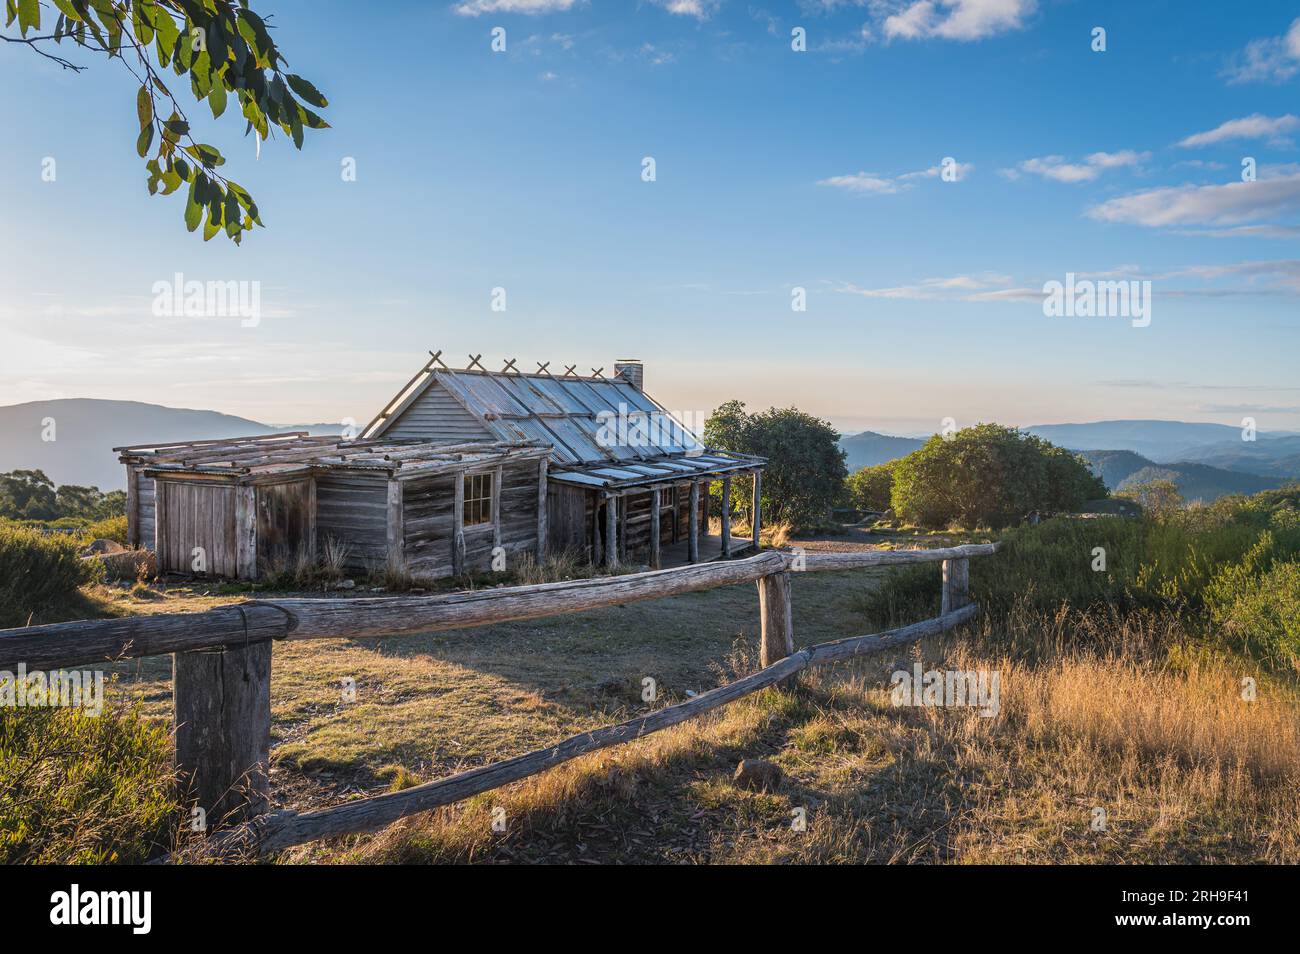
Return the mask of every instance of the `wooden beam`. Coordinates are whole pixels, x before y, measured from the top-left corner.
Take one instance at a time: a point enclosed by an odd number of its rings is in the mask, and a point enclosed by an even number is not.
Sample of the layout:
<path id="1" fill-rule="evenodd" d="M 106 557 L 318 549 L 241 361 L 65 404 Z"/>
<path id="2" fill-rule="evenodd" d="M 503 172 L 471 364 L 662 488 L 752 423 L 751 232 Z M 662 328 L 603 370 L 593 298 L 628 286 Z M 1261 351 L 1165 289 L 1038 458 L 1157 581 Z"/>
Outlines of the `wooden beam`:
<path id="1" fill-rule="evenodd" d="M 503 472 L 503 466 L 499 464 L 492 470 L 492 485 L 490 493 L 490 502 L 492 521 L 492 546 L 494 551 L 501 546 L 501 516 L 500 507 Z"/>
<path id="2" fill-rule="evenodd" d="M 391 477 L 387 482 L 386 531 L 386 552 L 388 569 L 395 574 L 405 573 L 403 483 Z"/>
<path id="3" fill-rule="evenodd" d="M 618 526 L 618 554 L 620 562 L 626 562 L 628 554 L 627 550 L 628 508 L 629 498 L 624 494 L 619 494 L 617 498 Z"/>
<path id="4" fill-rule="evenodd" d="M 767 667 L 788 656 L 793 652 L 793 636 L 790 591 L 790 576 L 788 572 L 782 572 L 757 580 L 759 596 L 761 629 L 760 666 Z"/>
<path id="5" fill-rule="evenodd" d="M 245 580 L 256 580 L 258 575 L 257 532 L 257 510 L 256 487 L 250 484 L 234 486 L 235 502 L 236 544 L 236 565 L 238 577 Z M 158 554 L 159 572 L 163 571 L 161 554 Z M 158 481 L 155 485 L 155 504 L 157 507 L 158 489 Z M 155 512 L 155 528 L 159 526 L 158 513 Z"/>
<path id="6" fill-rule="evenodd" d="M 965 558 L 945 559 L 942 565 L 942 583 L 941 612 L 945 614 L 962 608 L 971 602 L 969 594 L 969 559 Z"/>
<path id="7" fill-rule="evenodd" d="M 672 542 L 675 544 L 679 542 L 680 534 L 680 516 L 679 485 L 673 484 L 671 497 L 673 518 L 672 533 Z"/>
<path id="8" fill-rule="evenodd" d="M 619 566 L 618 549 L 618 498 L 611 495 L 606 495 L 605 500 L 606 509 L 605 526 L 605 563 L 608 569 L 613 570 Z"/>
<path id="9" fill-rule="evenodd" d="M 761 513 L 761 471 L 755 471 L 753 479 L 752 504 L 752 542 L 754 549 L 758 550 L 760 543 Z"/>
<path id="10" fill-rule="evenodd" d="M 538 618 L 743 583 L 791 569 L 795 555 L 771 550 L 743 559 L 625 575 L 529 586 L 491 588 L 436 596 L 345 598 L 297 598 L 247 601 L 197 613 L 172 613 L 48 624 L 0 630 L 0 670 L 15 671 L 20 662 L 30 670 L 47 670 L 243 643 L 268 638 L 294 639 L 392 636 L 464 628 Z M 995 552 L 995 543 L 944 549 L 823 554 L 807 553 L 804 558 L 808 571 L 933 562 L 957 556 L 972 556 Z"/>
<path id="11" fill-rule="evenodd" d="M 464 483 L 465 479 L 463 474 L 454 474 L 454 486 L 453 522 L 451 539 L 453 576 L 461 576 L 465 571 L 465 553 L 464 530 L 463 524 L 465 499 L 464 492 Z"/>
<path id="12" fill-rule="evenodd" d="M 695 564 L 699 562 L 699 484 L 696 480 L 690 483 L 689 500 L 688 554 L 689 563 Z"/>
<path id="13" fill-rule="evenodd" d="M 661 566 L 661 528 L 660 513 L 661 507 L 659 490 L 650 490 L 651 501 L 650 518 L 650 568 L 658 570 Z"/>
<path id="14" fill-rule="evenodd" d="M 236 437 L 190 441 L 139 444 L 113 447 L 112 451 L 120 453 L 141 450 L 158 450 L 188 447 L 202 447 L 208 445 L 217 445 L 268 440 L 281 438 L 302 437 L 308 436 L 308 432 L 302 430 L 241 437 Z"/>
<path id="15" fill-rule="evenodd" d="M 548 543 L 548 458 L 544 457 L 539 461 L 538 495 L 537 502 L 537 559 L 540 564 L 546 559 Z"/>
<path id="16" fill-rule="evenodd" d="M 173 703 L 175 734 L 175 760 L 182 790 L 196 806 L 204 810 L 209 829 L 244 821 L 265 811 L 269 800 L 269 759 L 271 642 L 266 640 L 240 646 L 174 655 Z"/>
<path id="17" fill-rule="evenodd" d="M 128 522 L 127 541 L 129 547 L 136 548 L 140 546 L 139 505 L 139 479 L 137 469 L 134 465 L 127 465 L 127 499 L 126 510 Z"/>
<path id="18" fill-rule="evenodd" d="M 731 479 L 728 475 L 722 479 L 722 502 L 720 518 L 721 526 L 721 554 L 723 558 L 728 558 L 731 554 L 731 536 L 730 513 L 731 491 Z"/>
<path id="19" fill-rule="evenodd" d="M 316 477 L 312 475 L 307 478 L 307 543 L 311 561 L 315 564 L 318 554 L 317 527 L 317 512 L 318 506 Z"/>

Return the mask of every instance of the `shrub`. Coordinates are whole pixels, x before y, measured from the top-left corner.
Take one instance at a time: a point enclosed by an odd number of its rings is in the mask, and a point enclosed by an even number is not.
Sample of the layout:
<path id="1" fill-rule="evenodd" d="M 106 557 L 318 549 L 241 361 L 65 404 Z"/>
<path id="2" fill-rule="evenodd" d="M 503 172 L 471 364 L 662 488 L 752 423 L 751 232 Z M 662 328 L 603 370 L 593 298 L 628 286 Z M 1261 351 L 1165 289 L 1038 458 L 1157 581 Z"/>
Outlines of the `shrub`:
<path id="1" fill-rule="evenodd" d="M 85 536 L 88 542 L 98 539 L 112 540 L 126 547 L 127 543 L 128 522 L 125 515 L 109 517 L 89 524 L 85 529 Z"/>
<path id="2" fill-rule="evenodd" d="M 847 478 L 846 485 L 853 506 L 860 510 L 871 511 L 885 511 L 890 509 L 893 480 L 893 466 L 895 462 L 891 462 L 862 468 Z"/>
<path id="3" fill-rule="evenodd" d="M 894 463 L 891 505 L 900 518 L 926 527 L 945 527 L 950 525 L 1004 527 L 1018 520 L 1029 511 L 1077 510 L 1086 500 L 1107 496 L 1106 488 L 1081 457 L 1031 435 L 1000 425 L 980 424 L 946 437 L 934 436 L 923 447 Z"/>
<path id="4" fill-rule="evenodd" d="M 0 854 L 0 863 L 139 863 L 166 846 L 176 807 L 169 736 L 165 724 L 146 722 L 135 708 L 106 708 L 96 717 L 75 709 L 28 709 L 0 708 Z"/>
<path id="5" fill-rule="evenodd" d="M 92 561 L 83 561 L 79 554 L 80 544 L 77 539 L 63 535 L 45 535 L 36 530 L 11 524 L 0 524 L 0 624 L 6 627 L 24 625 L 33 617 L 38 617 L 69 605 L 76 597 L 81 587 L 98 579 L 103 570 Z"/>
<path id="6" fill-rule="evenodd" d="M 835 429 L 828 423 L 794 408 L 778 409 L 774 408 L 752 415 L 745 413 L 743 402 L 729 401 L 720 406 L 706 422 L 704 436 L 706 444 L 712 448 L 760 456 L 767 459 L 761 483 L 762 522 L 788 522 L 795 527 L 806 527 L 824 519 L 841 496 L 847 472 Z M 745 508 L 743 495 L 747 488 L 733 482 L 733 501 Z"/>

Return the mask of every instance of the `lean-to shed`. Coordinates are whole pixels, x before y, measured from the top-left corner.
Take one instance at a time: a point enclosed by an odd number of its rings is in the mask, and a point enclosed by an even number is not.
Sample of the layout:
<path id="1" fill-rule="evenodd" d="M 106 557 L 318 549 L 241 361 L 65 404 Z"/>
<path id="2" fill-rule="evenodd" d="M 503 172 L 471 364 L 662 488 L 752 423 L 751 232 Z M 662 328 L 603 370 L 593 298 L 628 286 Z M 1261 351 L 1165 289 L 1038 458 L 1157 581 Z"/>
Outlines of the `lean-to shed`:
<path id="1" fill-rule="evenodd" d="M 542 550 L 546 534 L 544 488 L 550 446 L 526 439 L 448 442 L 429 439 L 345 439 L 296 432 L 266 436 L 116 448 L 128 476 L 128 533 L 132 544 L 155 549 L 160 571 L 255 579 L 265 570 L 305 557 L 319 561 L 328 554 L 348 572 L 375 572 L 387 567 L 416 578 L 436 578 L 491 568 L 494 552 L 509 556 Z"/>

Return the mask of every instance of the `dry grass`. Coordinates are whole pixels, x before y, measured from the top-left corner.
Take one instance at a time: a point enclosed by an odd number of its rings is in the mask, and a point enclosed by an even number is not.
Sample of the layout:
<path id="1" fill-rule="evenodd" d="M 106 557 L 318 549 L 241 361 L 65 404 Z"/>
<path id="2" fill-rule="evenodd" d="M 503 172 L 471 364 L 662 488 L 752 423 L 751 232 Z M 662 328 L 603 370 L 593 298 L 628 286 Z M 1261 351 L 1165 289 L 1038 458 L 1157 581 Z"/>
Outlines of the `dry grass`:
<path id="1" fill-rule="evenodd" d="M 559 861 L 734 863 L 1139 863 L 1300 861 L 1300 723 L 1294 690 L 1265 679 L 1230 657 L 1177 652 L 1162 662 L 1133 655 L 1059 650 L 1028 660 L 1020 653 L 980 649 L 1006 642 L 1006 634 L 987 631 L 918 648 L 917 658 L 936 668 L 997 669 L 1001 678 L 1001 711 L 995 719 L 962 709 L 892 707 L 882 665 L 863 662 L 810 674 L 796 693 L 765 692 L 706 717 L 621 748 L 599 753 L 466 803 L 410 819 L 373 837 L 299 849 L 284 860 L 394 862 Z M 775 795 L 736 789 L 729 776 L 740 757 L 767 757 L 783 767 L 787 781 Z M 1247 675 L 1261 679 L 1256 701 L 1242 700 L 1240 679 Z M 806 811 L 807 831 L 792 830 L 792 811 Z M 506 831 L 492 830 L 493 808 L 505 810 Z M 1093 829 L 1096 808 L 1106 811 L 1105 830 Z"/>
<path id="2" fill-rule="evenodd" d="M 1173 617 L 1016 613 L 1004 622 L 917 647 L 912 658 L 938 668 L 995 669 L 1000 673 L 1001 713 L 989 720 L 965 709 L 892 707 L 885 664 L 911 660 L 865 660 L 805 675 L 796 692 L 764 692 L 691 723 L 585 758 L 456 806 L 406 820 L 376 835 L 305 846 L 282 855 L 286 862 L 331 862 L 1056 863 L 1300 862 L 1300 705 L 1293 682 L 1258 672 L 1247 660 L 1194 647 Z M 528 751 L 643 710 L 639 680 L 656 677 L 663 706 L 755 668 L 756 608 L 753 587 L 736 587 L 551 619 L 466 631 L 379 640 L 301 642 L 277 645 L 273 673 L 273 789 L 279 804 L 303 810 L 414 784 Z M 875 573 L 797 574 L 793 580 L 796 641 L 805 644 L 872 631 L 854 607 Z M 170 704 L 167 659 L 124 665 L 147 711 L 165 719 Z M 787 777 L 776 793 L 745 792 L 730 782 L 737 761 L 755 756 L 777 762 Z M 128 608 L 136 613 L 206 608 L 231 598 L 194 589 Z M 341 701 L 342 678 L 356 679 L 357 702 Z M 1257 700 L 1242 700 L 1241 679 L 1258 679 Z M 797 807 L 807 812 L 807 831 L 790 828 Z M 506 831 L 492 830 L 494 808 L 505 809 Z M 1107 812 L 1104 832 L 1090 827 L 1097 807 Z M 539 580 L 565 571 L 538 569 Z"/>
<path id="3" fill-rule="evenodd" d="M 789 522 L 779 522 L 760 526 L 760 545 L 772 548 L 786 548 L 793 538 L 794 528 Z M 733 521 L 731 528 L 732 538 L 752 538 L 752 525 L 742 521 Z M 717 517 L 710 517 L 708 523 L 708 535 L 721 536 L 721 520 Z"/>

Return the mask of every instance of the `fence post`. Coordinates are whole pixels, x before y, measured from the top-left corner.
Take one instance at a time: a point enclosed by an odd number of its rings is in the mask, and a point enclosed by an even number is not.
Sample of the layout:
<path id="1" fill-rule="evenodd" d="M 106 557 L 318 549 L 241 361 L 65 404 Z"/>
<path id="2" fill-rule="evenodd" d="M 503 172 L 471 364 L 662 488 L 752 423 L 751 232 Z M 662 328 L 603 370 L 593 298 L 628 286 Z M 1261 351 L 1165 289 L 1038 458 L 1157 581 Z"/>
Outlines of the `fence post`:
<path id="1" fill-rule="evenodd" d="M 176 743 L 176 766 L 182 790 L 194 804 L 204 810 L 208 829 L 234 824 L 266 811 L 269 797 L 269 761 L 271 640 L 244 645 L 174 654 L 173 706 Z"/>
<path id="2" fill-rule="evenodd" d="M 790 576 L 788 572 L 780 572 L 760 578 L 757 582 L 759 594 L 761 629 L 760 663 L 764 668 L 790 655 L 793 651 L 793 636 L 790 591 Z"/>
<path id="3" fill-rule="evenodd" d="M 941 606 L 941 616 L 970 604 L 969 585 L 969 558 L 956 558 L 942 561 L 943 582 Z"/>

